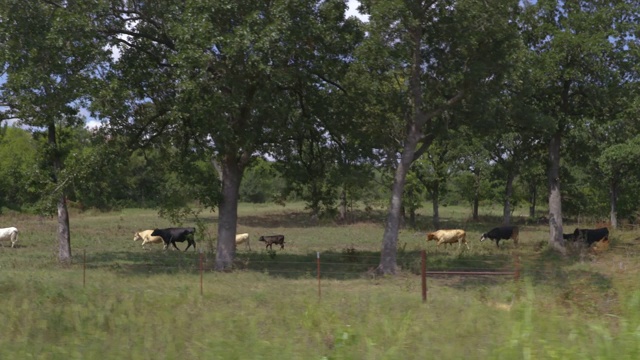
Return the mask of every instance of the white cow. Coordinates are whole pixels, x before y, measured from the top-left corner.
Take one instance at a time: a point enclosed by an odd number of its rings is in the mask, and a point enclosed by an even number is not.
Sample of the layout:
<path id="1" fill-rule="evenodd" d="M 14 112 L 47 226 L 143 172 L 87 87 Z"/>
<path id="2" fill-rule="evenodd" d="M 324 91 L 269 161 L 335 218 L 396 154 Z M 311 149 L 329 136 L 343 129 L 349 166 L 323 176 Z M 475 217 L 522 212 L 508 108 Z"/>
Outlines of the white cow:
<path id="1" fill-rule="evenodd" d="M 133 240 L 135 241 L 142 240 L 142 247 L 145 248 L 145 244 L 152 243 L 163 243 L 163 241 L 162 237 L 158 236 L 151 236 L 154 230 L 143 230 L 145 231 L 135 232 Z"/>
<path id="2" fill-rule="evenodd" d="M 235 240 L 236 247 L 241 244 L 245 243 L 246 245 L 249 249 L 250 251 L 250 238 L 248 233 L 243 233 L 241 234 L 237 234 Z"/>
<path id="3" fill-rule="evenodd" d="M 4 228 L 0 229 L 0 242 L 3 241 L 11 241 L 11 247 L 13 248 L 18 240 L 18 229 L 15 227 L 10 227 L 8 228 Z"/>

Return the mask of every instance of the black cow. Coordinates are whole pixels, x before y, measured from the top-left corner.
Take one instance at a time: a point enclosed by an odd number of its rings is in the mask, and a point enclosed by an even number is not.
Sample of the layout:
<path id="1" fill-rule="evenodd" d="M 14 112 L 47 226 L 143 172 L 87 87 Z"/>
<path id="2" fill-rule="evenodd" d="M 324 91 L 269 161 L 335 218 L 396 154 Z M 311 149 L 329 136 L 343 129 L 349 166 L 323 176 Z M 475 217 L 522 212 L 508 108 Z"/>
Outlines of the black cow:
<path id="1" fill-rule="evenodd" d="M 516 246 L 518 243 L 519 228 L 516 226 L 503 226 L 501 227 L 497 227 L 492 229 L 488 232 L 483 234 L 480 240 L 481 242 L 488 238 L 496 241 L 496 245 L 499 249 L 499 241 L 503 239 L 513 239 Z"/>
<path id="2" fill-rule="evenodd" d="M 280 245 L 282 250 L 283 248 L 284 250 L 284 235 L 273 235 L 269 236 L 262 236 L 257 240 L 263 242 L 267 243 L 265 248 L 269 248 L 272 249 L 272 245 L 275 244 Z"/>
<path id="3" fill-rule="evenodd" d="M 154 229 L 150 236 L 160 236 L 163 240 L 165 244 L 164 249 L 166 250 L 171 243 L 175 249 L 179 250 L 175 243 L 178 242 L 183 242 L 186 240 L 188 244 L 184 251 L 188 250 L 189 247 L 193 245 L 194 250 L 196 250 L 196 243 L 194 238 L 195 228 L 192 227 L 188 228 L 176 228 Z"/>
<path id="4" fill-rule="evenodd" d="M 589 247 L 594 243 L 603 240 L 608 241 L 609 232 L 608 228 L 604 227 L 603 228 L 593 229 L 582 229 L 576 228 L 573 234 L 572 241 L 581 241 L 585 242 Z"/>

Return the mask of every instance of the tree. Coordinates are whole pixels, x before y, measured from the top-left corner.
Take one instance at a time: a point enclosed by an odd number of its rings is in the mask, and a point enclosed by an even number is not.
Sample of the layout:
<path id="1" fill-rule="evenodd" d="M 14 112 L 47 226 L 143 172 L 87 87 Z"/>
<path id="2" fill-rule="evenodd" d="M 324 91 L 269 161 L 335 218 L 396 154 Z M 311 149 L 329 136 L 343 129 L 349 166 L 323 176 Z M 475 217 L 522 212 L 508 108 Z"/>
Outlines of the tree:
<path id="1" fill-rule="evenodd" d="M 446 185 L 450 177 L 458 170 L 456 160 L 458 155 L 455 141 L 452 139 L 456 138 L 456 134 L 446 134 L 440 139 L 434 140 L 424 156 L 414 162 L 412 168 L 421 184 L 424 186 L 432 202 L 432 206 L 433 214 L 432 219 L 433 225 L 436 230 L 440 229 L 439 204 L 441 198 L 446 189 Z"/>
<path id="2" fill-rule="evenodd" d="M 499 83 L 500 72 L 509 66 L 504 60 L 516 38 L 514 18 L 518 8 L 518 1 L 492 1 L 486 2 L 464 1 L 367 1 L 361 1 L 361 9 L 370 16 L 368 26 L 368 45 L 363 47 L 362 60 L 371 62 L 382 78 L 397 80 L 396 90 L 402 96 L 393 96 L 390 100 L 399 101 L 398 112 L 392 116 L 400 119 L 404 133 L 402 137 L 385 228 L 382 241 L 381 259 L 378 271 L 385 274 L 394 274 L 397 269 L 397 239 L 400 222 L 403 190 L 407 173 L 412 163 L 424 153 L 446 125 L 440 115 L 482 84 L 488 86 Z"/>
<path id="3" fill-rule="evenodd" d="M 550 245 L 564 253 L 560 166 L 562 141 L 571 127 L 587 119 L 599 121 L 603 116 L 598 105 L 600 97 L 608 98 L 607 93 L 626 79 L 619 79 L 616 75 L 620 68 L 625 66 L 624 58 L 618 55 L 631 51 L 633 47 L 628 47 L 635 40 L 633 23 L 638 20 L 638 8 L 634 1 L 613 1 L 609 2 L 540 0 L 533 4 L 526 2 L 522 25 L 525 42 L 531 51 L 527 63 L 532 75 L 533 101 L 541 119 L 549 123 L 548 143 L 549 165 L 548 169 Z"/>
<path id="4" fill-rule="evenodd" d="M 488 193 L 488 175 L 491 168 L 489 163 L 490 159 L 490 155 L 482 144 L 466 130 L 461 137 L 469 140 L 461 144 L 461 155 L 459 161 L 461 166 L 464 170 L 454 181 L 457 185 L 457 189 L 460 193 L 463 199 L 469 202 L 472 208 L 472 218 L 475 222 L 479 220 L 479 205 L 480 201 L 486 198 Z"/>
<path id="5" fill-rule="evenodd" d="M 229 269 L 233 265 L 239 189 L 243 173 L 256 154 L 270 152 L 275 145 L 285 144 L 299 126 L 314 119 L 306 105 L 317 94 L 328 91 L 342 92 L 339 82 L 342 69 L 349 61 L 349 53 L 362 35 L 356 19 L 345 19 L 345 2 L 336 0 L 318 2 L 254 1 L 177 0 L 158 2 L 135 2 L 111 0 L 110 12 L 101 15 L 102 32 L 121 53 L 104 77 L 107 83 L 99 97 L 96 108 L 114 130 L 170 144 L 184 153 L 196 152 L 219 170 L 220 189 L 218 239 L 215 264 L 217 270 Z"/>
<path id="6" fill-rule="evenodd" d="M 9 107 L 4 112 L 5 117 L 19 119 L 21 123 L 45 131 L 47 140 L 44 155 L 49 166 L 49 185 L 42 192 L 52 194 L 57 209 L 59 254 L 58 258 L 61 263 L 69 263 L 71 259 L 70 227 L 65 194 L 69 179 L 65 177 L 63 170 L 64 159 L 59 146 L 60 129 L 83 122 L 79 115 L 79 108 L 86 97 L 87 90 L 104 54 L 102 46 L 96 39 L 92 14 L 97 5 L 92 1 L 74 1 L 60 2 L 7 0 L 0 3 L 0 20 L 1 45 L 0 62 L 6 81 L 2 86 L 0 103 Z"/>
<path id="7" fill-rule="evenodd" d="M 597 160 L 599 165 L 603 172 L 609 186 L 610 204 L 610 218 L 611 226 L 615 229 L 619 226 L 617 217 L 619 192 L 624 182 L 640 178 L 640 173 L 637 169 L 637 165 L 640 161 L 640 136 L 637 136 L 623 143 L 614 145 L 606 149 Z"/>

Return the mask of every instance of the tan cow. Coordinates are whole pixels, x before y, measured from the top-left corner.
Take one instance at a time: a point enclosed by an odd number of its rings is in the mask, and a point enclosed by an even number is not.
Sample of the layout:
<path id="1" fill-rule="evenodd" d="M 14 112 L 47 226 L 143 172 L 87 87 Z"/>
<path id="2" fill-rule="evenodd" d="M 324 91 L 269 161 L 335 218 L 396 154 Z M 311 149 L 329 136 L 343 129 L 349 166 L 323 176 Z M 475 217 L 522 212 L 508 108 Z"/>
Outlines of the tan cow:
<path id="1" fill-rule="evenodd" d="M 133 240 L 135 241 L 142 240 L 142 247 L 145 248 L 145 244 L 152 243 L 152 244 L 157 243 L 163 243 L 163 241 L 162 237 L 158 236 L 151 236 L 151 233 L 155 230 L 145 230 L 138 232 L 134 233 L 134 237 Z"/>
<path id="2" fill-rule="evenodd" d="M 449 244 L 458 243 L 460 248 L 462 242 L 469 249 L 468 244 L 466 240 L 466 231 L 459 229 L 452 229 L 448 230 L 439 230 L 434 232 L 428 233 L 426 241 L 432 240 L 437 241 L 437 247 L 441 244 Z"/>

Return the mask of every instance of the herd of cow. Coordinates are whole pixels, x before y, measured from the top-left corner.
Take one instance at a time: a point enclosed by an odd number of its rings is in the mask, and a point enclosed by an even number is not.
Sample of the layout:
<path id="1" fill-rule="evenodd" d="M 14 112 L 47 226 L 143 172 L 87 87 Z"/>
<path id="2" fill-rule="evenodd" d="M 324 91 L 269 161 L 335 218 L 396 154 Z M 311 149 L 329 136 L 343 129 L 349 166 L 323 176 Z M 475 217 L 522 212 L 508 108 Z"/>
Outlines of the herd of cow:
<path id="1" fill-rule="evenodd" d="M 600 242 L 608 246 L 609 237 L 609 231 L 607 227 L 595 229 L 582 229 L 576 228 L 573 233 L 563 234 L 563 238 L 568 241 L 575 242 L 583 242 L 587 247 L 591 247 L 595 243 Z M 448 230 L 440 230 L 433 232 L 427 233 L 427 241 L 436 241 L 438 246 L 441 244 L 451 244 L 458 243 L 459 247 L 463 244 L 469 249 L 466 239 L 466 234 L 465 230 L 457 229 L 450 229 Z M 498 249 L 500 240 L 505 240 L 512 239 L 515 245 L 518 245 L 519 230 L 518 226 L 503 226 L 496 227 L 487 232 L 482 234 L 480 241 L 487 239 L 495 240 Z"/>
<path id="2" fill-rule="evenodd" d="M 134 241 L 142 240 L 142 247 L 144 248 L 146 244 L 155 243 L 163 243 L 165 251 L 170 245 L 179 250 L 175 243 L 187 241 L 188 245 L 184 251 L 188 250 L 192 245 L 195 251 L 196 247 L 195 236 L 195 228 L 191 227 L 186 228 L 171 228 L 147 230 L 134 233 Z M 281 249 L 284 249 L 284 235 L 270 235 L 268 236 L 262 236 L 257 240 L 265 243 L 267 248 L 272 249 L 272 244 L 280 245 Z M 248 233 L 236 234 L 235 245 L 245 244 L 250 250 L 250 237 Z"/>
<path id="3" fill-rule="evenodd" d="M 175 243 L 187 241 L 188 244 L 184 251 L 192 246 L 196 250 L 195 233 L 195 227 L 175 227 L 173 228 L 157 229 L 140 231 L 134 234 L 134 241 L 142 240 L 142 247 L 150 243 L 163 243 L 165 251 L 170 245 L 179 250 Z M 594 243 L 601 243 L 608 245 L 609 237 L 609 231 L 607 227 L 595 229 L 577 229 L 572 233 L 562 235 L 565 240 L 575 242 L 583 242 L 587 247 L 591 247 Z M 458 243 L 459 247 L 463 244 L 469 248 L 466 238 L 466 231 L 459 229 L 449 229 L 427 233 L 427 241 L 436 241 L 437 245 Z M 480 241 L 487 239 L 495 240 L 498 249 L 500 240 L 512 239 L 515 245 L 518 245 L 519 228 L 515 226 L 500 226 L 482 234 Z M 0 241 L 10 241 L 13 248 L 18 240 L 18 229 L 14 227 L 0 228 Z M 280 245 L 280 249 L 284 249 L 284 235 L 261 236 L 258 240 L 266 244 L 265 248 L 272 249 L 273 244 Z M 236 246 L 244 243 L 250 250 L 249 233 L 236 234 L 235 242 Z"/>

